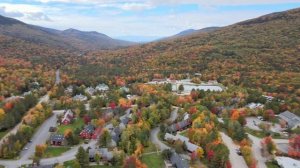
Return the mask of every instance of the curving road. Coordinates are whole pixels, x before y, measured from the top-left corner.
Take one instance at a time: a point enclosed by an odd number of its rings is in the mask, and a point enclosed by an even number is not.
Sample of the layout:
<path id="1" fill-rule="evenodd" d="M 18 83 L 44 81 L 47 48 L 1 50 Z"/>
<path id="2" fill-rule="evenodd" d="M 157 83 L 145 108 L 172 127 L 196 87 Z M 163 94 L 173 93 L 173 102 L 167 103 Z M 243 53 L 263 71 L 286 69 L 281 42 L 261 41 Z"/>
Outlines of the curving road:
<path id="1" fill-rule="evenodd" d="M 239 146 L 235 144 L 234 143 L 232 140 L 229 136 L 222 132 L 220 132 L 221 138 L 222 136 L 223 141 L 227 147 L 228 147 L 230 152 L 229 157 L 231 163 L 233 168 L 246 168 L 248 167 L 243 157 L 238 155 L 235 150 L 239 148 Z"/>
<path id="2" fill-rule="evenodd" d="M 159 140 L 158 135 L 158 134 L 160 130 L 160 129 L 161 128 L 157 127 L 153 129 L 152 128 L 150 135 L 150 141 L 154 144 L 158 145 L 158 146 L 160 149 L 162 151 L 166 149 L 170 149 L 171 148 Z"/>

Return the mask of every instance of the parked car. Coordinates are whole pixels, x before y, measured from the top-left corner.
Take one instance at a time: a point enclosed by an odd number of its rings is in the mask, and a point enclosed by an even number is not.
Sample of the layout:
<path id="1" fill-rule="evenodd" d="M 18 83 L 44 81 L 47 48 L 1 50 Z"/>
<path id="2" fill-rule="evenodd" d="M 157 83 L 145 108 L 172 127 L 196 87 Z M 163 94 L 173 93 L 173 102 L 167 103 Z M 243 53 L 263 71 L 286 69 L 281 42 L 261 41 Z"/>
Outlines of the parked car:
<path id="1" fill-rule="evenodd" d="M 236 149 L 236 153 L 241 156 L 242 156 L 242 153 L 240 149 Z"/>

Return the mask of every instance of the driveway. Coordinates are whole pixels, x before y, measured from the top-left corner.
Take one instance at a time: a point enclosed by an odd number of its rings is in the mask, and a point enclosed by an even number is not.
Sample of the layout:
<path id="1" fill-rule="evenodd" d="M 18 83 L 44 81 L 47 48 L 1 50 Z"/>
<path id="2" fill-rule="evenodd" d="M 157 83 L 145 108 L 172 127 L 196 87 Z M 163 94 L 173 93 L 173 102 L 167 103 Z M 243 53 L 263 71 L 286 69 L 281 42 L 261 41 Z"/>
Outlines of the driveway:
<path id="1" fill-rule="evenodd" d="M 62 110 L 58 111 L 53 111 L 53 115 L 42 124 L 36 132 L 32 138 L 32 142 L 27 144 L 24 148 L 28 148 L 27 150 L 23 150 L 20 154 L 20 160 L 27 160 L 32 156 L 34 155 L 36 145 L 43 144 L 45 144 L 47 140 L 48 140 L 50 135 L 49 128 L 52 127 L 56 127 L 57 125 L 57 117 L 58 115 L 63 113 L 64 111 L 65 110 Z"/>
<path id="2" fill-rule="evenodd" d="M 247 124 L 245 125 L 251 129 L 261 131 L 260 127 L 259 129 L 259 124 L 262 123 L 270 124 L 271 128 L 270 126 L 270 131 L 279 133 L 284 130 L 280 125 L 276 123 L 274 124 L 270 122 L 266 121 L 262 121 L 255 117 L 248 117 L 246 118 Z"/>
<path id="3" fill-rule="evenodd" d="M 179 107 L 173 106 L 174 110 L 171 112 L 170 117 L 168 120 L 168 121 L 173 122 L 177 119 L 178 115 L 178 113 Z"/>
<path id="4" fill-rule="evenodd" d="M 265 162 L 268 160 L 262 156 L 261 151 L 261 139 L 254 136 L 250 134 L 248 134 L 248 136 L 251 140 L 253 142 L 252 145 L 252 151 L 253 155 L 256 159 L 258 162 L 258 163 L 257 167 L 262 168 L 267 168 Z"/>
<path id="5" fill-rule="evenodd" d="M 153 129 L 152 128 L 150 135 L 150 140 L 152 143 L 157 145 L 160 149 L 162 151 L 166 149 L 170 149 L 171 148 L 159 140 L 158 135 L 158 134 L 160 130 L 160 129 L 161 128 L 157 127 Z"/>
<path id="6" fill-rule="evenodd" d="M 225 144 L 229 149 L 230 152 L 229 157 L 231 163 L 233 168 L 246 168 L 248 167 L 243 157 L 238 155 L 235 150 L 239 148 L 239 146 L 235 144 L 234 143 L 230 137 L 224 133 L 222 132 L 220 132 L 222 138 Z"/>

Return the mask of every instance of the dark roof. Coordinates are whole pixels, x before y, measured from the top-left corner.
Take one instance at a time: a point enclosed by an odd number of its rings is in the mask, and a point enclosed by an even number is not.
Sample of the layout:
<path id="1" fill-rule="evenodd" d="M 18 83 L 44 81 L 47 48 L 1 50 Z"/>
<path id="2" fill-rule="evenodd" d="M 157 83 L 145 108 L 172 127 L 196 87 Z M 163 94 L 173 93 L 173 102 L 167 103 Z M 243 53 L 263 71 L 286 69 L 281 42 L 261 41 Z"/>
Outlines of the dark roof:
<path id="1" fill-rule="evenodd" d="M 121 123 L 125 124 L 124 125 L 128 124 L 128 123 L 130 119 L 129 117 L 124 117 L 121 121 Z"/>
<path id="2" fill-rule="evenodd" d="M 173 166 L 175 166 L 177 168 L 189 168 L 189 164 L 188 164 L 187 160 L 184 159 L 179 155 L 175 152 L 173 152 L 171 156 L 170 160 Z"/>
<path id="3" fill-rule="evenodd" d="M 169 127 L 169 131 L 171 132 L 175 132 L 180 130 L 190 125 L 191 123 L 190 119 L 186 119 L 188 120 L 184 120 L 177 123 L 173 124 Z"/>
<path id="4" fill-rule="evenodd" d="M 112 139 L 116 142 L 119 142 L 121 133 L 121 131 L 119 127 L 115 127 L 117 128 L 114 128 L 111 134 Z"/>
<path id="5" fill-rule="evenodd" d="M 93 125 L 89 124 L 89 125 L 85 127 L 84 131 L 89 133 L 93 133 L 95 129 L 95 127 Z"/>
<path id="6" fill-rule="evenodd" d="M 60 142 L 64 141 L 64 135 L 60 134 L 51 134 L 50 139 L 52 141 Z"/>

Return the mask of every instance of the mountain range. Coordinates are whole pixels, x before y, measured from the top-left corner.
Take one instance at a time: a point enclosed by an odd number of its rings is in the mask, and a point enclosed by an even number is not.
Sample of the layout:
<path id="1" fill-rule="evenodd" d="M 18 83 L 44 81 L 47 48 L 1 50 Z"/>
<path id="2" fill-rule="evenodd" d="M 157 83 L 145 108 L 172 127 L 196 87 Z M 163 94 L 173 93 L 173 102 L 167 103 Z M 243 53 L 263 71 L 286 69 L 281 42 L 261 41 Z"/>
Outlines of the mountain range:
<path id="1" fill-rule="evenodd" d="M 68 29 L 63 31 L 41 27 L 32 25 L 26 24 L 18 20 L 2 16 L 0 16 L 0 35 L 5 35 L 3 36 L 14 38 L 35 44 L 49 46 L 49 47 L 67 49 L 90 50 L 113 49 L 131 46 L 136 43 L 115 39 L 114 39 L 104 34 L 99 33 L 94 31 L 89 32 L 81 31 L 74 29 Z"/>

